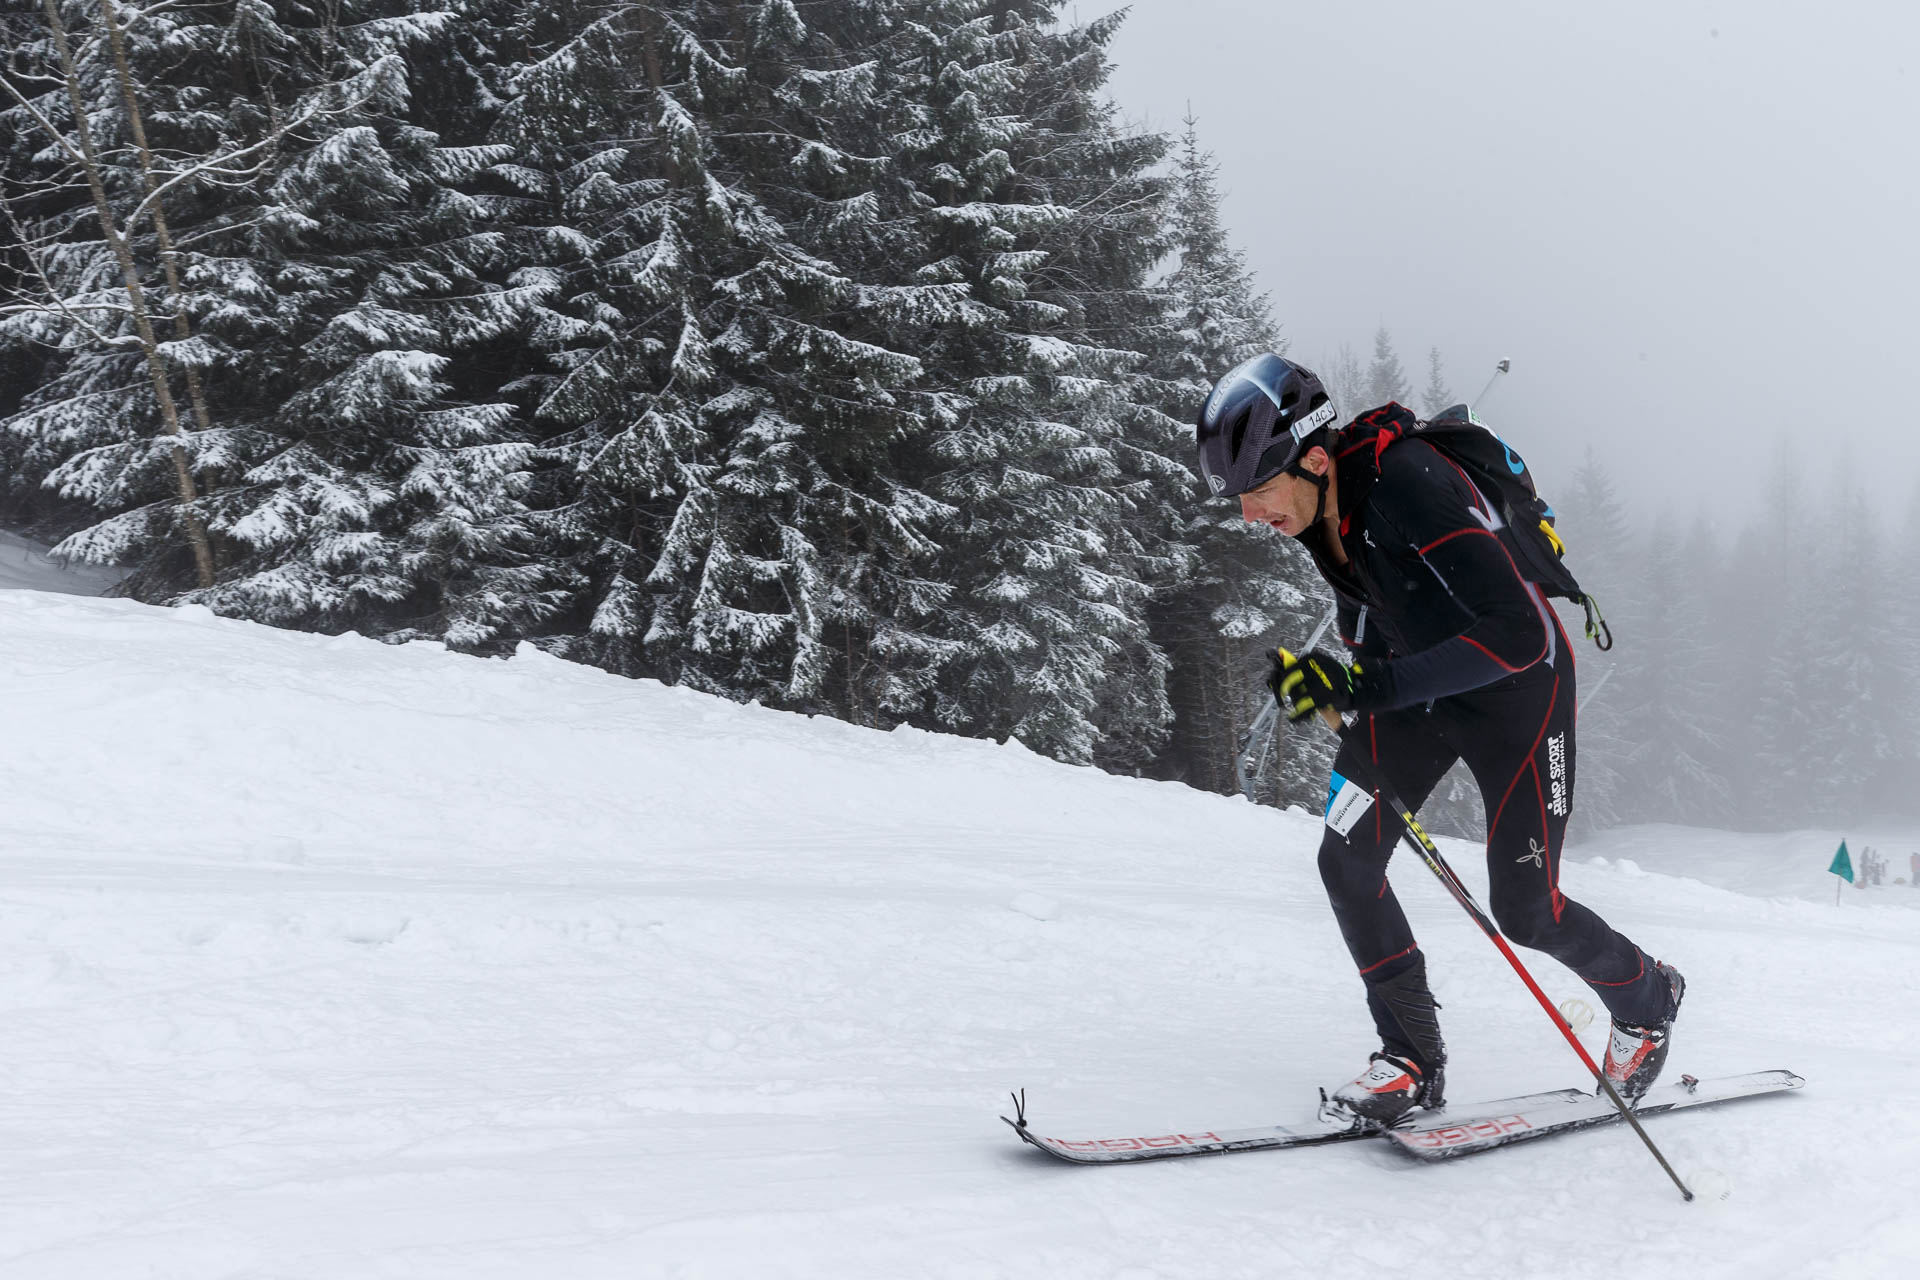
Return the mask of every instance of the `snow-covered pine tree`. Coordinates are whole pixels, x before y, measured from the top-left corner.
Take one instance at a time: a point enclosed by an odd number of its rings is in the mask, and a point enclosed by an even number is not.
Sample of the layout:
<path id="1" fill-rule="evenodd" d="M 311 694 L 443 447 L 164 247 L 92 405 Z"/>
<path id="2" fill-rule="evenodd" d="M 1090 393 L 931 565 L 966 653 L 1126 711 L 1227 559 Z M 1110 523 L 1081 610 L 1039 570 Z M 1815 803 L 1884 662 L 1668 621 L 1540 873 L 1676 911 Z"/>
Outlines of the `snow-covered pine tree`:
<path id="1" fill-rule="evenodd" d="M 1207 500 L 1195 470 L 1190 481 L 1183 536 L 1191 551 L 1192 571 L 1178 587 L 1155 600 L 1153 633 L 1171 661 L 1169 684 L 1175 716 L 1172 736 L 1154 771 L 1224 795 L 1238 789 L 1235 759 L 1239 742 L 1270 696 L 1261 681 L 1266 653 L 1281 642 L 1299 647 L 1324 603 L 1310 564 L 1293 541 L 1242 521 L 1236 503 Z M 1190 420 L 1216 378 L 1239 362 L 1262 351 L 1283 349 L 1267 300 L 1220 220 L 1217 164 L 1200 145 L 1196 121 L 1189 117 L 1175 156 L 1171 227 L 1177 265 L 1164 284 L 1169 320 L 1154 359 L 1167 395 L 1166 413 L 1181 421 L 1181 455 L 1192 455 Z M 1262 779 L 1281 802 L 1313 803 L 1323 785 L 1332 739 L 1310 731 L 1281 734 L 1277 740 L 1278 779 Z"/>
<path id="2" fill-rule="evenodd" d="M 1381 326 L 1375 333 L 1373 356 L 1366 367 L 1364 396 L 1366 403 L 1362 408 L 1372 408 L 1391 402 L 1408 404 L 1412 397 L 1412 388 L 1392 343 L 1390 334 L 1385 326 Z"/>
<path id="3" fill-rule="evenodd" d="M 541 559 L 527 500 L 538 465 L 535 442 L 499 388 L 513 368 L 508 352 L 554 286 L 547 274 L 509 258 L 502 220 L 484 197 L 487 170 L 508 159 L 506 148 L 482 142 L 495 102 L 490 46 L 504 17 L 493 0 L 463 0 L 422 12 L 364 0 L 339 6 L 317 29 L 301 21 L 296 7 L 244 15 L 258 54 L 247 72 L 261 86 L 300 86 L 309 67 L 370 82 L 364 106 L 318 119 L 299 149 L 284 149 L 254 191 L 253 223 L 209 253 L 197 277 L 213 297 L 204 328 L 240 356 L 225 371 L 247 393 L 236 409 L 234 479 L 216 499 L 217 526 L 235 549 L 233 570 L 206 598 L 214 607 L 281 624 L 331 629 L 350 626 L 395 639 L 424 635 L 477 651 L 503 647 L 551 615 L 569 577 Z"/>
<path id="4" fill-rule="evenodd" d="M 1625 774 L 1632 751 L 1634 729 L 1624 712 L 1627 695 L 1623 669 L 1616 666 L 1632 648 L 1634 637 L 1625 617 L 1614 616 L 1615 605 L 1626 605 L 1636 545 L 1611 476 L 1590 445 L 1567 485 L 1552 495 L 1557 527 L 1568 548 L 1568 563 L 1611 621 L 1622 624 L 1616 640 L 1624 645 L 1619 652 L 1600 653 L 1580 641 L 1585 614 L 1562 606 L 1567 633 L 1582 645 L 1576 657 L 1580 706 L 1577 739 L 1577 781 L 1570 830 L 1581 835 L 1626 822 L 1632 798 Z"/>
<path id="5" fill-rule="evenodd" d="M 1824 759 L 1832 756 L 1843 728 L 1824 712 L 1804 677 L 1809 661 L 1839 641 L 1830 617 L 1825 614 L 1821 575 L 1827 567 L 1817 550 L 1818 528 L 1810 522 L 1802 463 L 1782 446 L 1776 453 L 1759 507 L 1769 518 L 1750 524 L 1729 575 L 1738 609 L 1722 626 L 1727 660 L 1737 673 L 1737 687 L 1747 690 L 1735 739 L 1746 746 L 1735 798 L 1743 823 L 1790 825 L 1804 820 L 1820 803 L 1817 791 L 1830 777 Z"/>
<path id="6" fill-rule="evenodd" d="M 1145 359 L 1152 332 L 1164 323 L 1164 301 L 1151 276 L 1168 249 L 1165 210 L 1169 184 L 1158 170 L 1169 149 L 1166 136 L 1122 125 L 1117 107 L 1104 92 L 1109 45 L 1125 15 L 1117 13 L 1082 26 L 1077 18 L 1062 25 L 1058 5 L 1023 90 L 1035 127 L 1027 145 L 1038 163 L 1023 171 L 1047 184 L 1049 198 L 1074 210 L 1074 220 L 1047 229 L 1040 244 L 1049 257 L 1037 278 L 1060 290 L 1052 300 L 1068 312 L 1066 332 L 1113 370 L 1111 385 L 1088 400 L 1078 420 L 1113 460 L 1105 572 L 1111 592 L 1100 597 L 1124 615 L 1108 634 L 1114 647 L 1102 667 L 1093 721 L 1098 732 L 1092 762 L 1112 772 L 1144 770 L 1165 742 L 1173 717 L 1167 691 L 1168 659 L 1152 633 L 1148 613 L 1154 595 L 1171 589 L 1186 576 L 1193 554 L 1182 533 L 1192 513 L 1191 429 L 1186 415 L 1161 411 L 1162 389 Z M 1083 597 L 1093 583 L 1083 578 Z"/>
<path id="7" fill-rule="evenodd" d="M 1348 422 L 1376 404 L 1369 397 L 1366 371 L 1350 344 L 1344 343 L 1316 369 L 1337 408 L 1342 422 Z"/>
<path id="8" fill-rule="evenodd" d="M 1421 411 L 1425 416 L 1430 417 L 1455 403 L 1454 396 L 1446 381 L 1444 364 L 1439 347 L 1430 347 L 1428 380 L 1421 393 Z"/>
<path id="9" fill-rule="evenodd" d="M 488 347 L 519 325 L 542 282 L 511 283 L 487 211 L 470 194 L 477 174 L 503 154 L 457 143 L 489 106 L 475 42 L 489 29 L 484 2 L 420 13 L 349 0 L 318 16 L 293 3 L 145 10 L 127 25 L 125 51 L 137 85 L 179 251 L 178 289 L 168 288 L 192 332 L 165 345 L 170 364 L 198 372 L 211 413 L 184 436 L 188 462 L 217 554 L 216 582 L 185 593 L 154 501 L 151 415 L 113 368 L 119 353 L 74 352 L 9 426 L 39 441 L 47 480 L 108 518 L 66 539 L 68 554 L 139 565 L 131 587 L 147 599 L 199 599 L 223 611 L 286 625 L 441 637 L 472 648 L 498 643 L 543 614 L 546 571 L 531 563 L 521 497 L 532 455 L 509 406 L 494 396 Z M 134 124 L 109 75 L 94 73 L 88 115 L 120 140 Z M 146 182 L 122 145 L 118 196 L 132 205 Z M 164 257 L 145 249 L 148 279 L 173 279 Z M 110 55 L 94 30 L 82 57 L 103 68 Z M 188 173 L 197 156 L 216 162 L 204 174 Z"/>
<path id="10" fill-rule="evenodd" d="M 1912 635 L 1896 630 L 1897 603 L 1879 515 L 1847 466 L 1834 476 L 1832 499 L 1821 506 L 1832 522 L 1823 543 L 1827 566 L 1823 612 L 1830 620 L 1829 643 L 1808 659 L 1803 688 L 1817 691 L 1818 708 L 1836 730 L 1814 816 L 1831 820 L 1853 814 L 1889 814 L 1908 798 L 1914 776 L 1908 769 L 1913 728 L 1906 718 L 1902 668 Z"/>
<path id="11" fill-rule="evenodd" d="M 182 308 L 177 254 L 173 251 L 152 149 L 138 110 L 139 87 L 129 63 L 120 14 L 111 0 L 96 0 L 88 7 L 45 4 L 42 29 L 30 32 L 0 75 L 9 134 L 40 144 L 22 158 L 21 173 L 0 190 L 0 201 L 18 270 L 0 308 L 0 322 L 12 342 L 70 351 L 78 360 L 49 360 L 54 376 L 97 368 L 103 357 L 143 386 L 137 402 L 149 409 L 152 425 L 115 436 L 117 426 L 81 408 L 27 390 L 22 408 L 45 412 L 10 415 L 7 424 L 29 439 L 49 429 L 92 433 L 128 446 L 103 459 L 109 471 L 146 473 L 130 486 L 170 489 L 168 498 L 154 501 L 138 514 L 145 525 L 163 527 L 191 552 L 193 578 L 204 588 L 213 581 L 213 558 L 185 431 L 191 424 L 206 429 L 207 417 L 189 351 L 190 333 Z M 59 485 L 67 498 L 90 499 L 87 476 L 69 474 Z M 191 422 L 176 396 L 175 383 L 183 368 L 195 410 Z M 167 281 L 164 292 L 152 277 L 149 248 L 157 251 Z M 121 110 L 120 119 L 95 117 L 107 102 Z"/>
<path id="12" fill-rule="evenodd" d="M 1701 587 L 1718 573 L 1718 555 L 1703 525 L 1685 539 L 1670 514 L 1658 513 L 1646 536 L 1640 573 L 1620 620 L 1633 642 L 1618 680 L 1621 712 L 1631 729 L 1632 748 L 1624 767 L 1627 791 L 1633 796 L 1633 820 L 1718 826 L 1735 816 L 1723 766 L 1726 750 L 1714 689 L 1716 653 L 1701 604 Z"/>
<path id="13" fill-rule="evenodd" d="M 821 8 L 812 24 L 785 0 L 720 8 L 702 4 L 629 5 L 603 12 L 556 49 L 521 64 L 497 134 L 526 157 L 514 180 L 550 205 L 528 230 L 576 249 L 535 333 L 551 368 L 520 381 L 575 477 L 550 519 L 558 532 L 572 530 L 589 587 L 553 643 L 564 652 L 628 672 L 873 723 L 896 723 L 920 708 L 946 646 L 918 626 L 949 589 L 921 572 L 933 549 L 924 529 L 947 511 L 904 480 L 891 455 L 950 409 L 946 397 L 922 389 L 922 360 L 904 351 L 914 329 L 963 314 L 965 287 L 903 276 L 892 242 L 898 197 L 890 186 L 880 71 L 871 52 L 892 33 L 886 5 Z"/>
<path id="14" fill-rule="evenodd" d="M 1886 567 L 1888 623 L 1895 635 L 1910 638 L 1896 647 L 1892 657 L 1899 689 L 1892 715 L 1904 731 L 1897 750 L 1895 768 L 1899 776 L 1909 779 L 1920 776 L 1920 647 L 1910 639 L 1920 635 L 1920 557 L 1910 552 L 1920 545 L 1920 484 L 1916 484 L 1907 500 L 1896 533 L 1895 547 L 1909 550 L 1907 554 L 1889 554 Z M 1920 817 L 1920 796 L 1909 786 L 1887 806 L 1889 813 Z"/>
<path id="15" fill-rule="evenodd" d="M 1741 747 L 1726 766 L 1743 821 L 1785 826 L 1912 812 L 1911 783 L 1915 753 L 1911 646 L 1900 638 L 1911 634 L 1914 578 L 1910 558 L 1887 554 L 1879 514 L 1842 464 L 1819 503 L 1808 505 L 1804 464 L 1782 446 L 1760 506 L 1766 517 L 1750 523 L 1738 545 L 1716 635 L 1729 669 L 1727 707 L 1739 717 L 1732 737 Z"/>
<path id="16" fill-rule="evenodd" d="M 1154 486 L 1185 483 L 1185 468 L 1161 452 L 1173 427 L 1144 421 L 1134 326 L 1151 320 L 1144 278 L 1157 252 L 1157 192 L 1148 171 L 1160 145 L 1120 133 L 1099 93 L 1116 19 L 1081 27 L 1058 25 L 1059 0 L 913 0 L 889 66 L 901 110 L 893 137 L 904 208 L 913 215 L 901 228 L 901 248 L 921 282 L 963 284 L 980 310 L 928 330 L 916 347 L 935 389 L 965 398 L 927 440 L 904 456 L 904 478 L 954 510 L 938 529 L 940 576 L 955 587 L 936 624 L 952 648 L 932 705 L 933 722 L 969 734 L 1008 736 L 1063 760 L 1115 762 L 1109 736 L 1131 737 L 1126 753 L 1139 756 L 1166 719 L 1162 677 L 1143 618 L 1159 533 L 1151 531 Z"/>

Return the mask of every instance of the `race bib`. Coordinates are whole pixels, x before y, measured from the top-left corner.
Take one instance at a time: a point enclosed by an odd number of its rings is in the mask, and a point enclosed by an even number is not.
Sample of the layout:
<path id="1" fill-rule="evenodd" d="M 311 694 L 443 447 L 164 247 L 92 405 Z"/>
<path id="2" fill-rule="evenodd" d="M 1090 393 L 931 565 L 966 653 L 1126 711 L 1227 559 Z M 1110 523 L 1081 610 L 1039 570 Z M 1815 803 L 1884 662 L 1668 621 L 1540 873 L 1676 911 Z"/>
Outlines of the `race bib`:
<path id="1" fill-rule="evenodd" d="M 1331 776 L 1325 814 L 1325 825 L 1344 837 L 1348 836 L 1352 828 L 1374 803 L 1374 798 L 1369 791 L 1334 771 Z"/>

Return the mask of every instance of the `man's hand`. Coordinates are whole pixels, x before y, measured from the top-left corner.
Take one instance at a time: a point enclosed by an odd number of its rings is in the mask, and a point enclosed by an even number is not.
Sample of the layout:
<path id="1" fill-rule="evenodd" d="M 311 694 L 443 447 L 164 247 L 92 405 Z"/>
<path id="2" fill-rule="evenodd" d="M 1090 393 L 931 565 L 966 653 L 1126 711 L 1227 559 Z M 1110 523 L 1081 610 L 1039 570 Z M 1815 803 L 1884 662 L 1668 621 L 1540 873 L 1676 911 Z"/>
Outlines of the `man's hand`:
<path id="1" fill-rule="evenodd" d="M 1370 700 L 1364 674 L 1358 663 L 1350 667 L 1328 653 L 1317 651 L 1300 658 L 1280 647 L 1272 656 L 1273 665 L 1266 682 L 1290 721 L 1297 723 L 1327 706 L 1339 712 L 1367 709 Z"/>

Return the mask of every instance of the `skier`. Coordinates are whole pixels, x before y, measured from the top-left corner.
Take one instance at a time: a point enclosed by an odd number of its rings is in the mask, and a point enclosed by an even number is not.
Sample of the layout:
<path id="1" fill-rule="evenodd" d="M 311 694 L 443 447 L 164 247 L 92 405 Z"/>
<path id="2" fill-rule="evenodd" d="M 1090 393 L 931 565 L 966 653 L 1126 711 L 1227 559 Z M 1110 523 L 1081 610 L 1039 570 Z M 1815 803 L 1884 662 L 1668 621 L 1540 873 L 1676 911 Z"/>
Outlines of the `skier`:
<path id="1" fill-rule="evenodd" d="M 1484 798 L 1492 916 L 1509 939 L 1552 955 L 1586 981 L 1613 1017 L 1605 1074 L 1624 1099 L 1637 1099 L 1651 1086 L 1664 1064 L 1685 981 L 1558 889 L 1558 875 L 1574 780 L 1574 668 L 1568 639 L 1538 588 L 1518 573 L 1497 510 L 1458 467 L 1425 440 L 1401 438 L 1417 420 L 1396 402 L 1368 412 L 1343 427 L 1319 378 L 1300 365 L 1268 353 L 1243 362 L 1219 381 L 1196 417 L 1201 472 L 1214 497 L 1239 497 L 1243 518 L 1299 539 L 1336 595 L 1340 635 L 1353 657 L 1275 652 L 1268 682 L 1293 722 L 1327 707 L 1357 715 L 1334 761 L 1335 787 L 1357 771 L 1378 777 L 1416 808 L 1457 759 L 1466 761 Z M 1380 804 L 1334 806 L 1331 795 L 1318 863 L 1337 921 L 1363 982 L 1382 1045 L 1359 1075 L 1333 1093 L 1335 1106 L 1369 1124 L 1390 1125 L 1416 1106 L 1441 1106 L 1447 1056 L 1421 950 L 1385 876 L 1399 830 Z"/>

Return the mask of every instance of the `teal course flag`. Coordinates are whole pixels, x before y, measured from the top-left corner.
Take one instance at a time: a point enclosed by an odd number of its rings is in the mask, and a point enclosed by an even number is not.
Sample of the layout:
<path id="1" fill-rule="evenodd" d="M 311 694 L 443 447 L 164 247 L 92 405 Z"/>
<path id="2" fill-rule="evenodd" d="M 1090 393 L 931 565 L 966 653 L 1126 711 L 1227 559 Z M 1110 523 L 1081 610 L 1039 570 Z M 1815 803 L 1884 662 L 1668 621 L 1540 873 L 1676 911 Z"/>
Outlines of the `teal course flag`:
<path id="1" fill-rule="evenodd" d="M 1841 877 L 1849 883 L 1854 883 L 1854 876 L 1846 844 L 1843 839 L 1829 867 L 1829 872 Z"/>

